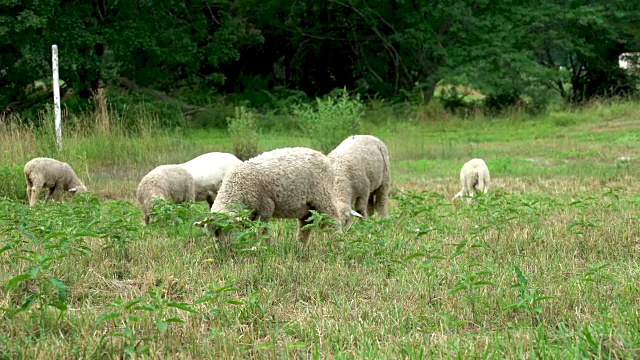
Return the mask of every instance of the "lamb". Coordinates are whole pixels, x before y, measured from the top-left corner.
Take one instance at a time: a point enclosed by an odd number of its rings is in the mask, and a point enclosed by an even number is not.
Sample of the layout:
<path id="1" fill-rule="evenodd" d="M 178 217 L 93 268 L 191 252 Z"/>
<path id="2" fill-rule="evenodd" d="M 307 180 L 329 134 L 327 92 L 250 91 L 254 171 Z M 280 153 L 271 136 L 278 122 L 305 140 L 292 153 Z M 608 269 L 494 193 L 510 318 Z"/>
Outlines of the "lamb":
<path id="1" fill-rule="evenodd" d="M 243 205 L 252 211 L 251 220 L 259 220 L 266 223 L 272 218 L 298 218 L 298 229 L 297 238 L 300 243 L 307 244 L 311 229 L 301 229 L 309 223 L 310 209 L 324 214 L 339 223 L 339 218 L 333 197 L 333 171 L 329 159 L 320 152 L 307 148 L 297 147 L 277 149 L 264 153 L 246 161 L 227 174 L 211 209 L 211 213 L 233 213 L 228 205 Z M 230 234 L 223 234 L 220 229 L 211 229 L 222 242 L 228 240 Z M 202 226 L 200 222 L 195 222 L 194 226 Z M 340 226 L 335 224 L 338 231 Z"/>
<path id="2" fill-rule="evenodd" d="M 474 195 L 476 189 L 485 193 L 488 191 L 490 182 L 490 174 L 487 166 L 483 159 L 478 158 L 474 158 L 465 163 L 461 168 L 460 179 L 462 190 L 455 195 L 452 199 L 452 201 L 462 196 L 466 197 L 466 201 L 469 203 Z"/>
<path id="3" fill-rule="evenodd" d="M 41 189 L 46 188 L 49 190 L 45 198 L 45 202 L 48 202 L 51 197 L 55 194 L 59 201 L 62 199 L 64 191 L 68 191 L 72 196 L 78 193 L 86 192 L 87 188 L 77 176 L 72 168 L 66 163 L 50 158 L 34 158 L 25 164 L 24 171 L 27 186 L 26 191 L 30 207 L 36 205 Z"/>
<path id="4" fill-rule="evenodd" d="M 355 214 L 350 208 L 355 201 L 355 211 L 365 218 L 377 212 L 379 216 L 383 218 L 387 217 L 387 206 L 390 183 L 390 167 L 388 150 L 385 144 L 375 136 L 367 135 L 355 135 L 347 138 L 327 155 L 332 163 L 335 178 L 334 182 L 336 201 L 343 228 L 349 227 Z"/>
<path id="5" fill-rule="evenodd" d="M 154 199 L 170 200 L 177 204 L 183 202 L 195 200 L 194 180 L 192 175 L 180 165 L 162 165 L 157 167 L 144 176 L 138 185 L 136 195 L 138 202 L 141 204 L 143 212 L 143 221 L 145 225 L 149 225 L 151 207 Z"/>
<path id="6" fill-rule="evenodd" d="M 243 163 L 234 154 L 218 152 L 211 152 L 199 156 L 187 162 L 180 164 L 180 166 L 189 172 L 193 177 L 195 189 L 195 201 L 207 201 L 209 208 L 211 208 L 219 190 L 226 173 Z"/>

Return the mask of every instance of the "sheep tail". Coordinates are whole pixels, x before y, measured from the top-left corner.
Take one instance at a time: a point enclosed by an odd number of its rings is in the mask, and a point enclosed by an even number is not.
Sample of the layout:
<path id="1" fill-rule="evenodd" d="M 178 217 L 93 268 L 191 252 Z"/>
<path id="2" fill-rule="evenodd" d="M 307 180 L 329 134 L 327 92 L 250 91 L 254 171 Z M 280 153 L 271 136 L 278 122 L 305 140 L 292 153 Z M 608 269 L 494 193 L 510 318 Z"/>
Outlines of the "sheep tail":
<path id="1" fill-rule="evenodd" d="M 384 171 L 385 171 L 387 175 L 390 171 L 388 160 L 385 156 L 385 154 L 380 144 L 376 144 L 380 152 L 384 165 Z"/>

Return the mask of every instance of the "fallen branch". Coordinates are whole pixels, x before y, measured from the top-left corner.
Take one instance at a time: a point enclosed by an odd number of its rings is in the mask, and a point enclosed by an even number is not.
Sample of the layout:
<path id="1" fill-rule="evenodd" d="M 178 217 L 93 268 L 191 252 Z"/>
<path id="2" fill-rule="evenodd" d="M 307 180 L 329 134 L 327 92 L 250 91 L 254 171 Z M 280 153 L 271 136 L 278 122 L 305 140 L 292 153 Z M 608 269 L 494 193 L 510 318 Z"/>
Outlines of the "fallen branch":
<path id="1" fill-rule="evenodd" d="M 186 104 L 176 99 L 171 97 L 160 91 L 154 89 L 142 87 L 133 81 L 125 77 L 120 77 L 120 86 L 121 86 L 130 90 L 142 93 L 158 100 L 172 102 L 176 103 L 180 108 L 184 116 L 188 116 L 200 112 L 204 112 L 211 111 L 207 108 L 193 105 Z"/>

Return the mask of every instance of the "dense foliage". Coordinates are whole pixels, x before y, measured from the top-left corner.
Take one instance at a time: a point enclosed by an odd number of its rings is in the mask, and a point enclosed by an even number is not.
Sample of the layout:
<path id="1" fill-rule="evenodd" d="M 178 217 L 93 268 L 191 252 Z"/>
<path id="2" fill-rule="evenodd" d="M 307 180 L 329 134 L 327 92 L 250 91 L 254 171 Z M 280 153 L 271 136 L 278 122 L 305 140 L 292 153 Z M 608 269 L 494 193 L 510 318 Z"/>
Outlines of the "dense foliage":
<path id="1" fill-rule="evenodd" d="M 633 79 L 618 67 L 618 55 L 640 50 L 640 2 L 619 0 L 583 2 L 568 0 L 541 2 L 388 0 L 384 1 L 342 0 L 319 1 L 253 0 L 240 1 L 222 0 L 69 1 L 3 0 L 0 4 L 0 110 L 20 109 L 41 101 L 49 92 L 42 89 L 50 77 L 50 46 L 55 43 L 60 47 L 61 76 L 65 92 L 72 88 L 81 98 L 88 98 L 97 88 L 109 84 L 121 85 L 131 89 L 147 88 L 168 92 L 184 89 L 204 89 L 211 92 L 242 94 L 258 105 L 269 101 L 269 93 L 286 96 L 300 90 L 309 96 L 322 95 L 342 86 L 366 95 L 395 99 L 417 96 L 428 101 L 433 95 L 436 83 L 442 80 L 474 86 L 499 106 L 515 102 L 524 95 L 535 96 L 539 89 L 554 89 L 568 101 L 582 101 L 593 97 L 628 93 L 636 88 Z"/>

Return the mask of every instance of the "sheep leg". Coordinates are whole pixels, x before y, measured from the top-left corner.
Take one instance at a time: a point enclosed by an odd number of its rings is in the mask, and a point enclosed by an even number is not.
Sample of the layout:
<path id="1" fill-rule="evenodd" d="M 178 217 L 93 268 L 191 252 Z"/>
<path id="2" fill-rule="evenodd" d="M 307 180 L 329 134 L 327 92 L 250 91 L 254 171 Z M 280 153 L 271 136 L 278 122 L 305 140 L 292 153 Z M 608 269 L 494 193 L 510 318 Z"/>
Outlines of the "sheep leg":
<path id="1" fill-rule="evenodd" d="M 389 186 L 384 184 L 377 188 L 374 192 L 375 196 L 375 200 L 374 204 L 375 210 L 378 214 L 378 217 L 382 218 L 386 218 L 388 216 L 387 209 Z"/>
<path id="2" fill-rule="evenodd" d="M 264 238 L 265 243 L 269 246 L 272 242 L 272 239 L 269 233 L 267 225 L 270 218 L 270 216 L 261 216 L 259 215 L 254 218 L 250 219 L 254 221 L 256 220 L 261 222 L 264 226 L 260 231 L 261 238 Z"/>
<path id="3" fill-rule="evenodd" d="M 271 244 L 272 240 L 266 225 L 269 221 L 272 216 L 273 212 L 275 208 L 275 203 L 271 199 L 267 199 L 262 205 L 260 211 L 255 215 L 257 215 L 255 219 L 260 221 L 264 223 L 265 227 L 261 231 L 261 235 L 266 235 L 265 240 L 266 244 Z"/>
<path id="4" fill-rule="evenodd" d="M 29 205 L 32 206 L 36 205 L 40 192 L 42 188 L 42 184 L 32 184 L 31 187 L 29 199 Z"/>
<path id="5" fill-rule="evenodd" d="M 267 227 L 266 226 L 261 230 L 260 234 L 261 236 L 264 240 L 267 245 L 269 245 L 272 243 L 272 239 L 270 235 Z"/>
<path id="6" fill-rule="evenodd" d="M 216 192 L 208 191 L 207 193 L 206 200 L 210 210 L 217 196 L 217 194 Z"/>
<path id="7" fill-rule="evenodd" d="M 373 215 L 376 211 L 376 199 L 375 192 L 374 192 L 369 195 L 369 196 L 367 204 L 367 213 L 369 216 Z"/>
<path id="8" fill-rule="evenodd" d="M 477 185 L 478 185 L 478 175 L 477 173 L 472 176 L 468 178 L 466 186 L 465 186 L 463 194 L 465 195 L 466 199 L 465 199 L 467 203 L 471 203 L 472 199 L 475 194 L 475 190 Z"/>
<path id="9" fill-rule="evenodd" d="M 483 193 L 487 193 L 488 189 L 488 185 L 484 176 L 485 175 L 480 175 L 478 179 L 477 185 L 477 189 L 483 192 Z"/>
<path id="10" fill-rule="evenodd" d="M 28 176 L 25 175 L 25 177 L 27 185 L 26 191 L 27 193 L 28 203 L 31 204 L 31 197 L 32 183 Z"/>
<path id="11" fill-rule="evenodd" d="M 368 196 L 360 196 L 356 198 L 355 205 L 355 211 L 359 212 L 365 219 L 369 215 L 367 211 L 368 205 L 367 203 L 369 199 Z"/>
<path id="12" fill-rule="evenodd" d="M 303 244 L 307 244 L 308 241 L 310 236 L 311 229 L 310 229 L 303 230 L 302 228 L 306 225 L 310 223 L 308 220 L 311 215 L 310 214 L 306 216 L 298 219 L 298 227 L 297 238 L 299 242 Z"/>
<path id="13" fill-rule="evenodd" d="M 52 198 L 56 188 L 54 187 L 56 186 L 48 188 L 48 191 L 45 197 L 45 203 L 50 202 L 48 201 Z"/>
<path id="14" fill-rule="evenodd" d="M 49 188 L 49 191 L 47 197 L 45 201 L 46 202 L 51 199 L 56 200 L 60 203 L 63 199 L 63 191 L 64 193 L 63 187 L 60 183 L 56 182 L 53 187 Z"/>

